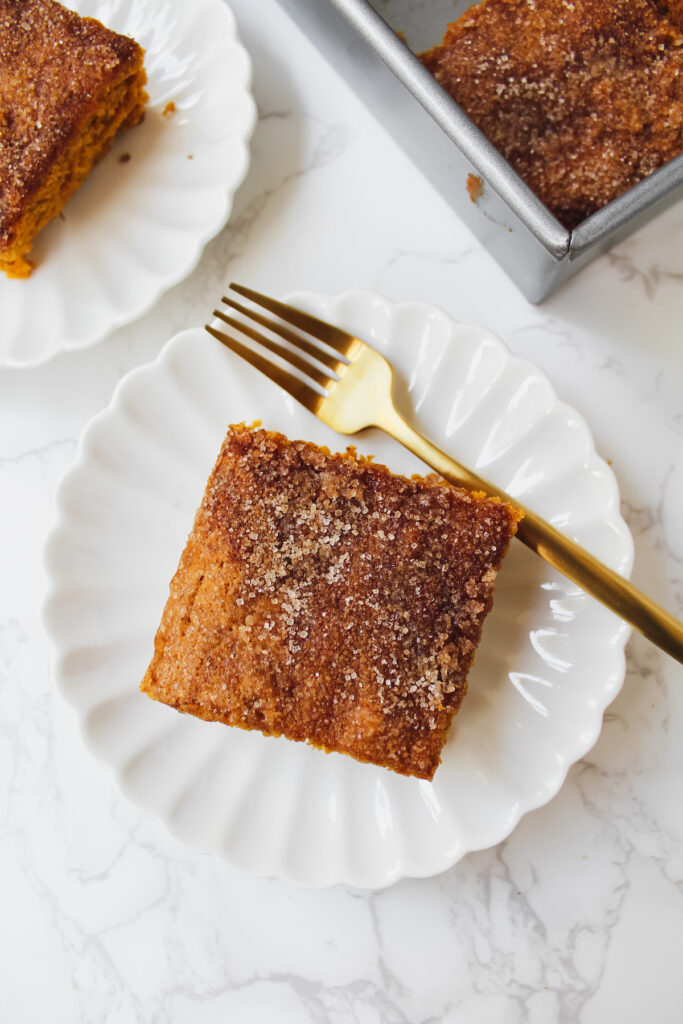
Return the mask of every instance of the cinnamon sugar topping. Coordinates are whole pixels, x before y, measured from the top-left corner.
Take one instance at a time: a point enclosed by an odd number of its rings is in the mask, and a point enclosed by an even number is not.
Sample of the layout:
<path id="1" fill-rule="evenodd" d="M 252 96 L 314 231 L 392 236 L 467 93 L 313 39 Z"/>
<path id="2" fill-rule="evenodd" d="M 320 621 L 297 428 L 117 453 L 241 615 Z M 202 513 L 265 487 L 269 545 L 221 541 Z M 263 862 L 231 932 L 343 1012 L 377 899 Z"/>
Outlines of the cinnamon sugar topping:
<path id="1" fill-rule="evenodd" d="M 448 27 L 441 45 L 422 55 L 423 62 L 561 222 L 571 229 L 683 150 L 683 0 L 483 0 Z"/>
<path id="2" fill-rule="evenodd" d="M 519 516 L 511 507 L 441 484 L 436 478 L 406 479 L 353 454 L 333 455 L 306 442 L 289 442 L 281 435 L 238 427 L 229 430 L 172 585 L 143 690 L 157 699 L 199 716 L 280 734 L 426 778 L 433 776 L 451 719 L 464 696 L 467 675 L 492 598 L 495 575 Z"/>

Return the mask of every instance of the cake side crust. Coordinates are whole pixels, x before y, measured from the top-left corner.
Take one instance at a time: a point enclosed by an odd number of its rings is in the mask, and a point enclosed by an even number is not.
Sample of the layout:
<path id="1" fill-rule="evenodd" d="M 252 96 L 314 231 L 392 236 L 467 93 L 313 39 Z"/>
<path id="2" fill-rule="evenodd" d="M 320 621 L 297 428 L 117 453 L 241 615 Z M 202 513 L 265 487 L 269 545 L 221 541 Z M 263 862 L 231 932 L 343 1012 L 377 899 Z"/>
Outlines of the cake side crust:
<path id="1" fill-rule="evenodd" d="M 24 278 L 29 276 L 35 264 L 27 258 L 39 232 L 64 209 L 68 201 L 89 175 L 93 167 L 109 151 L 120 129 L 136 126 L 144 115 L 146 73 L 142 69 L 108 92 L 106 102 L 92 116 L 53 165 L 43 185 L 36 190 L 22 215 L 18 218 L 9 234 L 9 239 L 4 247 L 0 246 L 0 268 L 9 278 Z"/>

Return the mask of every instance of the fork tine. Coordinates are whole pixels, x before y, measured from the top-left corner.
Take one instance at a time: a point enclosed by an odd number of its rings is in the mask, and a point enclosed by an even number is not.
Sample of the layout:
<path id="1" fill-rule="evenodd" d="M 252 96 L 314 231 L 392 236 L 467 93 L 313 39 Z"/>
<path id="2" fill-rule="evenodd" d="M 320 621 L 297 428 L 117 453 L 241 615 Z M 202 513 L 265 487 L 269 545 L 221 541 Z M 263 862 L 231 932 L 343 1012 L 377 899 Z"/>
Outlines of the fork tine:
<path id="1" fill-rule="evenodd" d="M 263 347 L 277 355 L 285 361 L 296 367 L 317 383 L 324 387 L 331 380 L 330 375 L 322 372 L 308 361 L 275 341 L 261 334 L 246 324 L 228 315 L 220 310 L 214 309 L 213 314 L 233 328 L 251 338 Z"/>
<path id="2" fill-rule="evenodd" d="M 344 357 L 340 359 L 331 355 L 315 344 L 290 330 L 282 324 L 263 315 L 223 295 L 222 301 L 245 316 L 250 318 L 270 330 L 278 334 L 283 338 L 321 362 L 335 372 L 339 372 L 347 363 Z"/>
<path id="3" fill-rule="evenodd" d="M 359 341 L 354 336 L 343 330 L 289 305 L 273 299 L 249 288 L 231 282 L 230 288 L 244 297 L 261 306 L 302 330 L 323 341 L 331 347 L 344 354 L 354 342 Z"/>
<path id="4" fill-rule="evenodd" d="M 205 325 L 205 329 L 215 338 L 233 352 L 248 362 L 307 408 L 314 414 L 318 401 L 322 400 L 320 395 L 298 378 L 277 366 L 268 359 L 246 346 L 230 335 L 209 325 Z"/>

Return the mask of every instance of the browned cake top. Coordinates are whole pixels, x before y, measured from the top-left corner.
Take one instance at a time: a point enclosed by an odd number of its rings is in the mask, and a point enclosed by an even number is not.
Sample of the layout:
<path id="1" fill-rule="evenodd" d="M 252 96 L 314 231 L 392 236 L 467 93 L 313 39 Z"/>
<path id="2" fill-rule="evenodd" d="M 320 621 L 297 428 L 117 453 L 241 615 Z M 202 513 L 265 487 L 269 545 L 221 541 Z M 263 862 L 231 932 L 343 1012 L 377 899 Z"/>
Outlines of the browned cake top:
<path id="1" fill-rule="evenodd" d="M 64 150 L 85 120 L 95 109 L 99 98 L 108 86 L 117 82 L 141 65 L 143 52 L 135 41 L 111 31 L 94 19 L 81 17 L 52 0 L 0 0 L 0 242 L 23 211 L 26 200 L 40 187 L 54 161 Z"/>
<path id="2" fill-rule="evenodd" d="M 657 7 L 661 14 L 666 15 L 679 29 L 683 29 L 683 0 L 655 0 Z"/>
<path id="3" fill-rule="evenodd" d="M 683 0 L 532 0 L 486 0 L 449 26 L 442 45 L 421 56 L 426 65 L 564 225 L 570 229 L 683 150 L 683 34 L 663 13 L 681 25 Z"/>
<path id="4" fill-rule="evenodd" d="M 230 428 L 175 578 L 156 642 L 156 654 L 142 688 L 159 699 L 193 713 L 314 743 L 405 772 L 432 777 L 451 719 L 464 695 L 467 674 L 492 597 L 495 574 L 516 526 L 517 513 L 509 507 L 439 483 L 435 478 L 407 479 L 352 454 L 332 455 L 314 445 L 260 430 Z"/>

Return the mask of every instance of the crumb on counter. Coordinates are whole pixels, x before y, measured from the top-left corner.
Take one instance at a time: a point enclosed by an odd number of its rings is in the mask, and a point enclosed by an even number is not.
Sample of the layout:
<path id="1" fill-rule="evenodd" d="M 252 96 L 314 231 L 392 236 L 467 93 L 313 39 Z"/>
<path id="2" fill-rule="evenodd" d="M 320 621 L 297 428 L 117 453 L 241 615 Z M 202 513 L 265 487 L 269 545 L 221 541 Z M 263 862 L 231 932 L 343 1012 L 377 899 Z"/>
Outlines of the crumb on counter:
<path id="1" fill-rule="evenodd" d="M 175 113 L 177 108 L 173 101 L 169 101 L 165 106 L 161 114 L 165 117 L 167 117 Z"/>
<path id="2" fill-rule="evenodd" d="M 472 202 L 476 204 L 483 194 L 484 188 L 484 181 L 480 176 L 470 173 L 467 178 L 466 187 L 469 195 Z"/>

